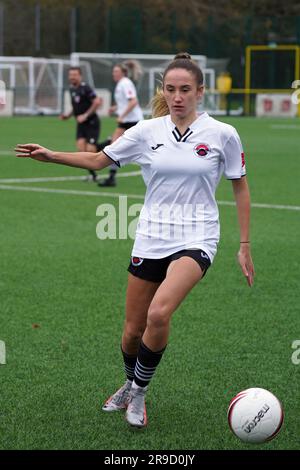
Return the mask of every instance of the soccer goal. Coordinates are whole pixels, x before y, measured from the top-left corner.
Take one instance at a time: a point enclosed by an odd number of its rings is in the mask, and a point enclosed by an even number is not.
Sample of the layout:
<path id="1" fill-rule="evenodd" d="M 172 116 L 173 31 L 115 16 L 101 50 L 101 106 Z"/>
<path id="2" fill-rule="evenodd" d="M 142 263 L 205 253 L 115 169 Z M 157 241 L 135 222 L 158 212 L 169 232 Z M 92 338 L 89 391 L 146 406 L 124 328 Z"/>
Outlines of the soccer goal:
<path id="1" fill-rule="evenodd" d="M 13 110 L 14 114 L 28 114 L 32 115 L 41 114 L 51 115 L 60 113 L 63 105 L 63 90 L 69 86 L 66 82 L 67 78 L 67 71 L 71 64 L 69 60 L 26 57 L 16 57 L 2 56 L 0 59 L 0 79 L 6 84 L 6 90 L 13 94 Z M 84 62 L 80 64 L 86 80 L 93 84 L 93 78 L 90 65 Z"/>

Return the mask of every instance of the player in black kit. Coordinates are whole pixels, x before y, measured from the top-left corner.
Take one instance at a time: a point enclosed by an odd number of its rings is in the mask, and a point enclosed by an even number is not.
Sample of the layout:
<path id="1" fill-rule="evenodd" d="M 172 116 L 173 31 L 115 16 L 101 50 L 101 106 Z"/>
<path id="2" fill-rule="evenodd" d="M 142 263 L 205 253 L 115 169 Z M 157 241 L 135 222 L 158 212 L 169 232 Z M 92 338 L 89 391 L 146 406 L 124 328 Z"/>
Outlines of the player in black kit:
<path id="1" fill-rule="evenodd" d="M 64 120 L 69 119 L 73 114 L 77 122 L 76 137 L 76 144 L 78 152 L 97 152 L 98 145 L 97 143 L 100 131 L 100 121 L 96 113 L 97 108 L 102 105 L 102 99 L 96 95 L 95 91 L 87 84 L 82 81 L 82 73 L 80 67 L 70 67 L 68 74 L 68 78 L 70 86 L 72 109 L 69 113 L 60 115 L 60 119 Z M 97 173 L 93 170 L 89 170 L 89 172 L 93 181 L 97 181 Z"/>

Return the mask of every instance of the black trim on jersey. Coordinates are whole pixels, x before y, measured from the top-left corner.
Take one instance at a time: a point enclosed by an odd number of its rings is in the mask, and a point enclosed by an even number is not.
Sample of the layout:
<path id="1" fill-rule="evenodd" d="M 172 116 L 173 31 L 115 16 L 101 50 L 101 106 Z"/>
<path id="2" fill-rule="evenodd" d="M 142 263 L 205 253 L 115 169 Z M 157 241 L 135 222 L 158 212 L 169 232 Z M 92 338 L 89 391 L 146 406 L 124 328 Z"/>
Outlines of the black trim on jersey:
<path id="1" fill-rule="evenodd" d="M 179 141 L 185 142 L 189 136 L 194 132 L 189 129 L 191 128 L 187 128 L 183 135 L 182 135 L 176 126 L 172 132 L 177 142 L 181 142 Z"/>
<path id="2" fill-rule="evenodd" d="M 180 136 L 178 139 L 177 135 L 176 135 L 174 130 L 173 129 L 172 133 L 177 141 L 178 143 L 180 140 Z"/>
<path id="3" fill-rule="evenodd" d="M 101 151 L 109 158 L 114 162 L 112 163 L 115 163 L 120 169 L 120 162 L 118 161 L 116 161 L 105 152 L 104 151 L 104 150 Z"/>
<path id="4" fill-rule="evenodd" d="M 182 138 L 182 142 L 185 142 L 188 138 L 189 137 L 192 135 L 193 131 L 190 131 L 186 136 L 183 140 Z"/>
<path id="5" fill-rule="evenodd" d="M 238 180 L 247 175 L 245 173 L 243 176 L 242 174 L 240 178 L 225 178 L 228 180 L 232 180 L 230 181 L 237 180 Z"/>

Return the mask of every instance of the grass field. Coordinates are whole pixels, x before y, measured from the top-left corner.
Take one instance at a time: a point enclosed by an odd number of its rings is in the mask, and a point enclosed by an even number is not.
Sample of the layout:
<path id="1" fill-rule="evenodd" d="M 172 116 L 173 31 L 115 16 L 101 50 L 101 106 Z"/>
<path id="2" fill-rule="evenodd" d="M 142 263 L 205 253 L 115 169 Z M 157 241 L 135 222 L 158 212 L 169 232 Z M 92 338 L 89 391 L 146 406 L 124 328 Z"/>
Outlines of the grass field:
<path id="1" fill-rule="evenodd" d="M 193 291 L 174 316 L 168 348 L 150 387 L 147 398 L 149 425 L 143 433 L 131 432 L 121 414 L 107 415 L 101 411 L 101 403 L 123 382 L 123 370 L 119 345 L 123 322 L 127 272 L 132 240 L 99 240 L 96 235 L 97 205 L 104 203 L 118 204 L 116 193 L 132 195 L 130 202 L 140 202 L 145 188 L 140 176 L 119 177 L 117 188 L 101 189 L 93 184 L 78 180 L 56 180 L 50 178 L 87 175 L 85 171 L 13 158 L 12 150 L 16 143 L 32 141 L 56 149 L 75 150 L 74 122 L 61 122 L 55 118 L 38 117 L 34 118 L 1 118 L 0 123 L 0 196 L 1 200 L 0 263 L 0 340 L 5 341 L 7 353 L 6 365 L 0 365 L 0 449 L 141 449 L 145 450 L 206 449 L 299 449 L 300 405 L 300 366 L 292 363 L 292 342 L 300 338 L 299 292 L 300 174 L 300 122 L 295 120 L 240 118 L 226 120 L 237 128 L 243 140 L 252 199 L 252 250 L 256 271 L 255 285 L 249 290 L 235 260 L 239 239 L 235 207 L 226 203 L 233 200 L 230 181 L 221 181 L 216 197 L 220 202 L 221 240 L 214 264 L 205 278 Z M 239 391 L 251 387 L 269 388 L 283 402 L 285 413 L 284 425 L 278 437 L 267 444 L 254 447 L 240 442 L 229 430 L 226 414 L 229 401 Z M 102 139 L 111 133 L 115 123 L 109 119 L 103 121 Z M 138 167 L 128 166 L 121 172 L 137 171 Z"/>

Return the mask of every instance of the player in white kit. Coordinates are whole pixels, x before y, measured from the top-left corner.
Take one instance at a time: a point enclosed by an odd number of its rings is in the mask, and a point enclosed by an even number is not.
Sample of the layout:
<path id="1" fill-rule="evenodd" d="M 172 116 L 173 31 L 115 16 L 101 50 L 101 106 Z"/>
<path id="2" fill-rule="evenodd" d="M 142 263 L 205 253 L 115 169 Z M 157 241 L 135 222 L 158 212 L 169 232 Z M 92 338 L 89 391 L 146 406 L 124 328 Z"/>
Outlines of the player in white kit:
<path id="1" fill-rule="evenodd" d="M 137 78 L 141 72 L 140 72 L 138 64 L 136 61 L 127 61 L 127 62 L 114 65 L 112 74 L 113 79 L 116 83 L 114 94 L 114 100 L 116 104 L 110 107 L 110 114 L 115 113 L 117 116 L 117 121 L 118 125 L 113 134 L 111 140 L 113 144 L 126 130 L 136 125 L 139 121 L 143 119 L 143 114 L 140 106 L 138 100 L 135 84 L 128 76 L 129 72 L 135 77 Z M 109 177 L 103 180 L 98 183 L 99 186 L 116 186 L 116 168 L 114 164 L 110 170 Z"/>
<path id="2" fill-rule="evenodd" d="M 215 256 L 219 239 L 219 218 L 215 195 L 215 191 L 222 174 L 231 180 L 237 208 L 240 236 L 238 261 L 250 287 L 253 283 L 254 269 L 250 249 L 249 229 L 250 221 L 250 198 L 247 182 L 243 149 L 238 134 L 232 126 L 217 121 L 204 113 L 197 115 L 197 105 L 204 92 L 202 72 L 186 52 L 177 55 L 165 70 L 162 90 L 154 99 L 153 108 L 156 118 L 139 122 L 136 126 L 126 131 L 121 138 L 98 154 L 54 152 L 36 144 L 17 145 L 17 156 L 30 157 L 35 159 L 89 169 L 102 169 L 114 162 L 120 166 L 133 162 L 141 166 L 147 188 L 144 205 L 139 218 L 129 271 L 126 301 L 126 315 L 121 346 L 127 379 L 124 385 L 105 402 L 103 411 L 126 410 L 126 419 L 130 425 L 141 428 L 147 425 L 145 393 L 166 348 L 172 314 L 192 289 L 204 276 Z"/>

